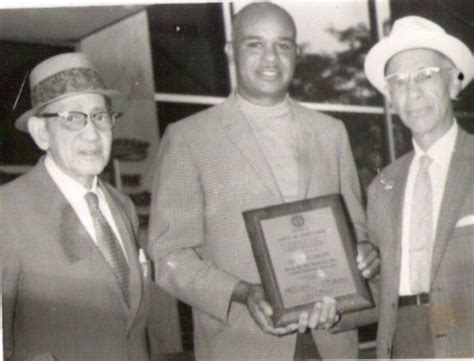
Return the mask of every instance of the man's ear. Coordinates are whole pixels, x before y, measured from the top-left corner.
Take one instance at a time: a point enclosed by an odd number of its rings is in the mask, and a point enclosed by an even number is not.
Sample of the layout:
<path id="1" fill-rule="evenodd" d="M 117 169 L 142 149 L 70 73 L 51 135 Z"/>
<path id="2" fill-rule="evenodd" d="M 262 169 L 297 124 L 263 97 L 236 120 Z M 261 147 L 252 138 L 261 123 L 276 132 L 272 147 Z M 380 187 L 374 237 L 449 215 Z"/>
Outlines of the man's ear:
<path id="1" fill-rule="evenodd" d="M 464 79 L 464 75 L 460 69 L 456 68 L 454 68 L 450 75 L 449 90 L 450 98 L 454 100 L 457 99 L 458 94 L 461 92 L 462 88 L 462 83 Z"/>
<path id="2" fill-rule="evenodd" d="M 44 118 L 40 118 L 35 116 L 33 116 L 28 119 L 28 129 L 29 133 L 39 148 L 44 151 L 48 150 L 49 146 L 49 132 L 47 128 L 46 120 Z"/>
<path id="3" fill-rule="evenodd" d="M 228 42 L 225 44 L 224 51 L 228 59 L 229 63 L 234 63 L 234 58 L 235 60 L 234 54 L 234 50 L 232 42 Z"/>

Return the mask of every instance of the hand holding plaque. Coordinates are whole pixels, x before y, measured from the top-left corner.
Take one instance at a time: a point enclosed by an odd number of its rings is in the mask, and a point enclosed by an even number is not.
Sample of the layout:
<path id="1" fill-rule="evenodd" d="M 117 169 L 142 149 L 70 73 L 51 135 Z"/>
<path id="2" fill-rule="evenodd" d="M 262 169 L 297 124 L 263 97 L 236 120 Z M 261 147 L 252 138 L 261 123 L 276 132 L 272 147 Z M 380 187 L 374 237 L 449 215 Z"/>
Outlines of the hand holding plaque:
<path id="1" fill-rule="evenodd" d="M 325 196 L 243 212 L 247 229 L 265 293 L 274 311 L 272 318 L 275 326 L 281 326 L 297 322 L 302 311 L 309 312 L 316 301 L 321 301 L 324 296 L 336 298 L 338 312 L 347 312 L 372 307 L 372 301 L 365 281 L 357 270 L 355 243 L 352 238 L 340 195 L 329 195 Z"/>
<path id="2" fill-rule="evenodd" d="M 276 328 L 271 318 L 273 314 L 273 309 L 266 299 L 262 285 L 258 284 L 251 284 L 241 281 L 236 285 L 232 295 L 232 301 L 240 303 L 246 306 L 250 315 L 259 328 L 265 333 L 277 336 L 281 336 L 292 333 L 296 330 L 302 333 L 308 329 L 321 328 L 328 329 L 337 321 L 337 317 L 335 309 L 335 300 L 325 296 L 321 302 L 316 302 L 313 307 L 311 313 L 304 311 L 300 313 L 298 323 L 290 323 Z"/>

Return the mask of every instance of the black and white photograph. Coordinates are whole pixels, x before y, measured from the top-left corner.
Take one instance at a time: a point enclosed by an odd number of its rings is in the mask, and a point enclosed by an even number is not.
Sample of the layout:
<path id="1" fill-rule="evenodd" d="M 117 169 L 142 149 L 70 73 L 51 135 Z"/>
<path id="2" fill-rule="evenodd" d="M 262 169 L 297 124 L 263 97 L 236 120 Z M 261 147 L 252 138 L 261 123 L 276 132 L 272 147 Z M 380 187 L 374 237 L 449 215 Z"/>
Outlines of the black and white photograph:
<path id="1" fill-rule="evenodd" d="M 18 0 L 0 2 L 0 361 L 175 361 L 383 359 L 474 359 L 474 3 L 470 0 L 277 0 L 258 1 L 136 0 Z"/>

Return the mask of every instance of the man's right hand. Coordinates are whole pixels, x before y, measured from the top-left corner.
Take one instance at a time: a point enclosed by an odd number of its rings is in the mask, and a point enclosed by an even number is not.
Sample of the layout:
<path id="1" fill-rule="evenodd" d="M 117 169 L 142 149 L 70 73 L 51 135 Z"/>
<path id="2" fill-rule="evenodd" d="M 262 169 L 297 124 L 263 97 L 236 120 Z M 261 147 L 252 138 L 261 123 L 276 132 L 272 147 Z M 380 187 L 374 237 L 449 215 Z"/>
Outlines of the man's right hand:
<path id="1" fill-rule="evenodd" d="M 285 327 L 274 328 L 271 318 L 273 311 L 269 303 L 265 299 L 263 287 L 259 284 L 251 284 L 241 281 L 236 286 L 232 295 L 232 301 L 234 301 L 246 305 L 249 313 L 255 322 L 263 332 L 277 336 L 282 336 L 293 332 L 298 328 L 298 324 L 291 324 Z"/>

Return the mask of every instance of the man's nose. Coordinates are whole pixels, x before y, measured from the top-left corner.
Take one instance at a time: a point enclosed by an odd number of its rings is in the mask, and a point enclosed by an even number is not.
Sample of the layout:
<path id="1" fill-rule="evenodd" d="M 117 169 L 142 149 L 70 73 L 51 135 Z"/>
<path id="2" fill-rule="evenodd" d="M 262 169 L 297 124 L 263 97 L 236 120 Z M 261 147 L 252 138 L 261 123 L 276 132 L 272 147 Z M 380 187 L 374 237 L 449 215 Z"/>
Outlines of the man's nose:
<path id="1" fill-rule="evenodd" d="M 89 117 L 86 124 L 81 133 L 85 139 L 90 140 L 95 140 L 99 138 L 99 132 L 97 128 L 92 120 L 89 115 Z"/>
<path id="2" fill-rule="evenodd" d="M 271 44 L 265 47 L 264 57 L 265 60 L 269 61 L 276 60 L 274 59 L 278 58 L 278 53 L 275 45 Z"/>
<path id="3" fill-rule="evenodd" d="M 410 98 L 417 98 L 421 93 L 421 87 L 411 76 L 407 83 L 406 88 L 407 93 Z"/>

